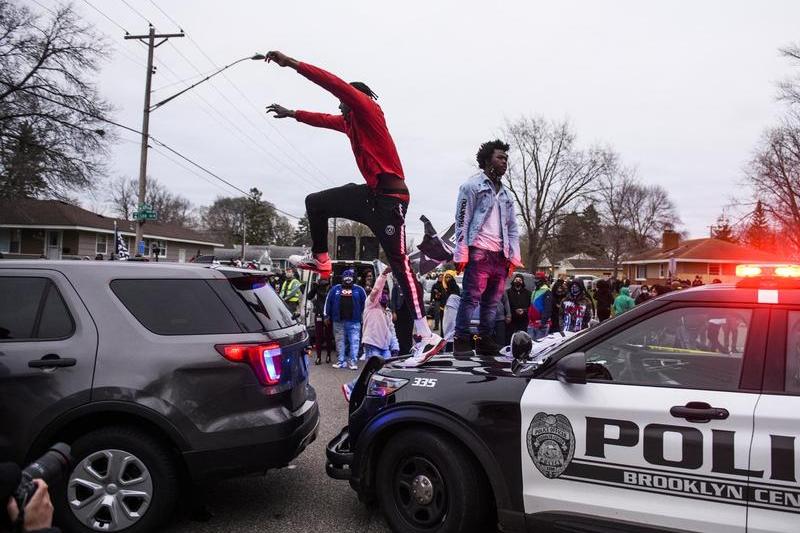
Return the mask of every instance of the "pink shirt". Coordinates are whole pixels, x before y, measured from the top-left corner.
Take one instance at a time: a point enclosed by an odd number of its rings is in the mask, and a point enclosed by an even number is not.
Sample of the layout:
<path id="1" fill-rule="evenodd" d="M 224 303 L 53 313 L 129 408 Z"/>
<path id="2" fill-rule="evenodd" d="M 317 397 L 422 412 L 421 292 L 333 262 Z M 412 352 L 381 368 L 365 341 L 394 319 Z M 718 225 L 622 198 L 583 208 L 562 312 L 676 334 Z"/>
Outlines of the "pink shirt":
<path id="1" fill-rule="evenodd" d="M 386 283 L 387 275 L 381 274 L 377 279 L 375 284 L 367 299 L 362 317 L 362 343 L 367 344 L 383 349 L 397 349 L 397 342 L 396 335 L 392 319 L 391 312 L 380 304 L 380 298 Z"/>

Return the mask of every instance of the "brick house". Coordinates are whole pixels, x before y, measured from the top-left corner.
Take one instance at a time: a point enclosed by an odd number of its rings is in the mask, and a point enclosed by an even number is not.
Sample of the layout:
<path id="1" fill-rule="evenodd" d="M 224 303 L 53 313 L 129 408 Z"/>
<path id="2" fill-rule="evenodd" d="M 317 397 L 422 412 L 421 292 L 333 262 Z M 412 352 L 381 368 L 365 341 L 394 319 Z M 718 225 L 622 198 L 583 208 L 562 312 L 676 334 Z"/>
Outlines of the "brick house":
<path id="1" fill-rule="evenodd" d="M 715 279 L 719 279 L 725 283 L 736 281 L 735 270 L 737 265 L 750 263 L 767 264 L 787 264 L 786 260 L 776 255 L 744 246 L 713 238 L 692 239 L 681 242 L 678 234 L 672 231 L 664 231 L 661 247 L 628 258 L 622 262 L 624 275 L 632 281 L 638 283 L 656 284 L 662 283 L 669 278 L 672 270 L 672 278 L 694 280 L 695 276 L 700 276 L 704 283 L 709 283 Z"/>
<path id="2" fill-rule="evenodd" d="M 58 200 L 15 199 L 11 200 L 0 200 L 0 252 L 6 258 L 37 258 L 43 256 L 49 259 L 75 259 L 89 256 L 93 260 L 98 253 L 107 258 L 115 251 L 114 236 L 115 221 L 131 255 L 135 254 L 135 222 L 107 217 Z M 214 248 L 221 245 L 198 232 L 180 226 L 149 221 L 144 226 L 145 257 L 154 257 L 153 251 L 156 247 L 160 250 L 159 259 L 177 262 L 187 261 L 197 254 L 211 254 Z"/>

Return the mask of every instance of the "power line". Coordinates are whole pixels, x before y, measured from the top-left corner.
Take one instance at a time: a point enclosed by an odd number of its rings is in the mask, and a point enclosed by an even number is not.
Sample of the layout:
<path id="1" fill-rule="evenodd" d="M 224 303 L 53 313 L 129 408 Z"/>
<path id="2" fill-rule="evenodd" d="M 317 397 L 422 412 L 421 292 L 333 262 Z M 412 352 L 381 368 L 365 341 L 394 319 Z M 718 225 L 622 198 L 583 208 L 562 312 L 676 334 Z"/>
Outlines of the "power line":
<path id="1" fill-rule="evenodd" d="M 288 156 L 290 160 L 297 164 L 297 162 L 280 149 L 277 145 L 256 126 L 253 123 L 247 115 L 241 111 L 237 105 L 233 101 L 211 82 L 210 84 L 219 95 L 252 127 L 260 133 L 284 155 Z M 271 154 L 269 155 L 285 168 L 299 177 L 305 180 L 313 187 L 325 186 L 325 184 L 320 182 L 318 178 L 311 173 L 306 169 L 299 165 L 297 166 L 308 173 L 308 177 L 301 174 L 295 169 Z M 178 55 L 192 67 L 196 71 L 200 74 L 200 69 L 190 60 L 175 46 L 171 45 Z M 259 146 L 262 151 L 268 153 L 258 141 L 253 140 L 254 143 Z M 314 179 L 316 183 L 308 181 L 310 179 Z"/>
<path id="2" fill-rule="evenodd" d="M 222 76 L 230 84 L 266 122 L 269 127 L 274 131 L 322 177 L 323 182 L 317 182 L 323 187 L 334 183 L 332 179 L 315 165 L 307 156 L 290 142 L 270 121 L 257 106 L 224 72 Z M 251 121 L 247 115 L 212 83 L 215 89 L 244 119 L 281 153 L 316 180 L 318 178 L 306 166 L 301 164 L 278 145 L 256 125 Z M 187 35 L 189 40 L 213 67 L 220 68 L 213 60 L 191 36 Z M 183 27 L 153 0 L 148 1 L 172 23 L 179 28 Z M 190 61 L 175 47 L 177 52 L 199 73 L 198 68 Z"/>
<path id="3" fill-rule="evenodd" d="M 152 0 L 149 0 L 152 5 L 160 12 L 172 23 L 176 26 L 183 31 L 180 24 L 171 17 L 159 6 Z"/>
<path id="4" fill-rule="evenodd" d="M 124 0 L 119 0 L 124 4 L 132 11 L 140 17 L 146 22 L 150 25 L 152 25 L 152 24 L 148 18 L 144 16 L 141 12 L 132 6 L 128 1 Z"/>
<path id="5" fill-rule="evenodd" d="M 148 138 L 159 145 L 202 171 L 227 185 L 246 196 L 250 196 L 249 192 L 245 191 L 219 175 L 197 163 L 189 158 L 153 136 L 149 134 Z M 37 97 L 63 107 L 90 117 L 103 122 L 108 123 L 128 131 L 141 135 L 144 134 L 138 130 L 104 117 L 58 101 L 37 93 Z M 275 207 L 275 210 L 289 217 L 299 220 L 301 217 L 286 212 Z M 29 92 L 34 92 L 28 89 L 20 89 Z"/>
<path id="6" fill-rule="evenodd" d="M 81 0 L 88 5 L 106 19 L 113 24 L 123 31 L 125 34 L 129 34 L 129 31 L 93 4 L 87 0 Z"/>
<path id="7" fill-rule="evenodd" d="M 271 153 L 266 150 L 262 144 L 260 144 L 228 117 L 222 113 L 201 95 L 195 92 L 193 96 L 199 100 L 212 112 L 220 117 L 225 123 L 221 122 L 211 113 L 205 109 L 202 110 L 220 124 L 231 132 L 236 133 L 251 144 L 257 150 L 288 170 L 293 171 L 300 178 L 306 182 L 306 186 L 309 191 L 316 187 L 313 183 L 310 183 L 306 177 L 298 173 L 281 161 Z M 162 67 L 169 71 L 174 77 L 178 77 L 177 73 L 173 70 L 161 60 L 156 59 L 156 62 Z"/>

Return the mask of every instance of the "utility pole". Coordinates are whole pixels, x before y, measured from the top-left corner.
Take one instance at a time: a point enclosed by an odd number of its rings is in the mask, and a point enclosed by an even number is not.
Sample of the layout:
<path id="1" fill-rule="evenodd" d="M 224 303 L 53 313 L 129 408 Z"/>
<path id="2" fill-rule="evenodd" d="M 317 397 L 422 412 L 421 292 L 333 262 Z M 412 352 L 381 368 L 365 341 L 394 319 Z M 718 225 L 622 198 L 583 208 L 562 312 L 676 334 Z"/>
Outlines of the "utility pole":
<path id="1" fill-rule="evenodd" d="M 246 213 L 243 213 L 242 218 L 242 243 L 241 260 L 244 264 L 245 258 L 246 249 L 247 229 L 247 220 Z"/>
<path id="2" fill-rule="evenodd" d="M 136 39 L 146 43 L 148 47 L 148 53 L 143 114 L 141 151 L 138 187 L 138 205 L 137 212 L 142 211 L 146 193 L 146 181 L 149 129 L 149 117 L 151 109 L 150 101 L 152 76 L 154 72 L 153 61 L 154 49 L 167 41 L 170 37 L 184 37 L 184 33 L 170 34 L 156 34 L 154 28 L 151 24 L 147 35 L 126 35 L 123 39 Z M 143 241 L 143 227 L 144 221 L 140 212 L 136 224 L 136 235 L 134 256 L 138 252 L 139 243 Z M 155 43 L 155 39 L 162 39 L 159 43 Z"/>
<path id="3" fill-rule="evenodd" d="M 337 238 L 337 225 L 338 219 L 334 217 L 333 222 L 333 259 L 336 259 L 338 254 L 337 253 L 338 249 Z"/>

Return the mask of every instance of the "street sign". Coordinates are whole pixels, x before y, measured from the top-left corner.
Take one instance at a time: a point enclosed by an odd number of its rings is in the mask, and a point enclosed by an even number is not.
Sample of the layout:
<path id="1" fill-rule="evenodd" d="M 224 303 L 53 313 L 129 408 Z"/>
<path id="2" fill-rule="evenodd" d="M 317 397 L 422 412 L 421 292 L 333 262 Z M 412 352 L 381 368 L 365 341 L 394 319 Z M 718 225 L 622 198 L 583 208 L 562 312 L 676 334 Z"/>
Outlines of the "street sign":
<path id="1" fill-rule="evenodd" d="M 157 220 L 157 213 L 152 210 L 140 210 L 133 213 L 133 218 L 136 220 Z"/>
<path id="2" fill-rule="evenodd" d="M 144 241 L 139 241 L 138 246 L 138 252 L 140 255 L 144 255 L 145 251 L 145 245 Z"/>

